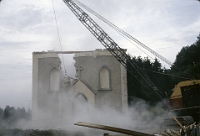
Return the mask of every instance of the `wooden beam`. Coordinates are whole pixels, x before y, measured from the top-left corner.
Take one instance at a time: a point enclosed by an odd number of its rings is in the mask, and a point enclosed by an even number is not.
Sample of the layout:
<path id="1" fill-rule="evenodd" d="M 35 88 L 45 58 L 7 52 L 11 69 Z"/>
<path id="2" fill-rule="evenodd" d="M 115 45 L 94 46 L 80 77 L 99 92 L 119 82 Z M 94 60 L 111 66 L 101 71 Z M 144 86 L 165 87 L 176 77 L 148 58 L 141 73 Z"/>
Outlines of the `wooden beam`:
<path id="1" fill-rule="evenodd" d="M 115 127 L 107 126 L 96 124 L 87 123 L 83 122 L 77 122 L 79 123 L 75 123 L 74 125 L 86 127 L 100 129 L 109 131 L 121 133 L 134 136 L 155 136 L 152 134 L 150 134 L 139 132 L 126 129 L 119 128 Z"/>

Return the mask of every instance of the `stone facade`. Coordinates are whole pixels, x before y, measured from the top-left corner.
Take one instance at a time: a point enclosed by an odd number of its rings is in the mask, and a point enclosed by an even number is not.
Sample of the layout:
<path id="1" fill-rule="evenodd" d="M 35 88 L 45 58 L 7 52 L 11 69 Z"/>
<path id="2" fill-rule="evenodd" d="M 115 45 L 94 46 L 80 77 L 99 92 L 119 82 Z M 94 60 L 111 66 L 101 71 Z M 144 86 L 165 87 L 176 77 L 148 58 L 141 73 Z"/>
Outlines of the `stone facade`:
<path id="1" fill-rule="evenodd" d="M 72 93 L 75 99 L 81 95 L 89 104 L 96 108 L 100 109 L 106 106 L 120 111 L 126 110 L 128 106 L 127 97 L 127 88 L 126 69 L 106 50 L 96 50 L 92 51 L 70 52 L 33 52 L 33 76 L 32 99 L 32 108 L 33 120 L 41 109 L 44 113 L 49 112 L 59 111 L 56 115 L 60 116 L 64 110 L 63 105 L 68 105 L 65 95 L 66 96 Z M 61 67 L 61 61 L 57 54 L 67 54 L 70 53 L 74 53 L 75 66 L 77 79 L 72 80 L 68 77 L 63 75 Z"/>
<path id="2" fill-rule="evenodd" d="M 126 70 L 110 53 L 106 50 L 97 50 L 93 51 L 90 51 L 78 53 L 76 53 L 74 57 L 76 70 L 77 70 L 77 78 L 80 79 L 85 82 L 85 83 L 91 90 L 95 95 L 95 104 L 96 108 L 100 108 L 105 106 L 115 108 L 113 109 L 121 110 L 127 106 L 127 87 L 126 74 Z"/>
<path id="3" fill-rule="evenodd" d="M 34 118 L 36 114 L 37 115 L 40 109 L 45 112 L 49 112 L 49 107 L 53 106 L 51 110 L 56 110 L 57 104 L 59 100 L 58 97 L 55 96 L 58 95 L 60 87 L 60 66 L 61 62 L 57 54 L 55 53 L 38 52 L 34 52 L 33 55 L 33 62 L 32 89 L 32 114 Z M 57 79 L 51 79 L 51 74 L 54 74 Z M 50 80 L 54 80 L 56 82 L 54 82 Z"/>

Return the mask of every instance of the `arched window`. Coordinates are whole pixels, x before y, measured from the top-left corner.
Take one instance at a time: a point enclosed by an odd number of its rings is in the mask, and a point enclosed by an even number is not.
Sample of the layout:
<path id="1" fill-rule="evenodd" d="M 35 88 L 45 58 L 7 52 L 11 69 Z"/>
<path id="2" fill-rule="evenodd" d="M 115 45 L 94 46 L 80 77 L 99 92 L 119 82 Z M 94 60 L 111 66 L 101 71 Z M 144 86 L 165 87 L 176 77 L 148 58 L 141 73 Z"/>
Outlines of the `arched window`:
<path id="1" fill-rule="evenodd" d="M 50 75 L 50 91 L 59 91 L 60 87 L 60 77 L 59 70 L 54 67 L 51 72 Z"/>
<path id="2" fill-rule="evenodd" d="M 110 90 L 110 74 L 108 68 L 106 68 L 105 66 L 101 68 L 99 76 L 100 76 L 99 78 L 100 80 L 100 84 L 99 82 L 100 86 L 100 89 L 105 90 Z"/>

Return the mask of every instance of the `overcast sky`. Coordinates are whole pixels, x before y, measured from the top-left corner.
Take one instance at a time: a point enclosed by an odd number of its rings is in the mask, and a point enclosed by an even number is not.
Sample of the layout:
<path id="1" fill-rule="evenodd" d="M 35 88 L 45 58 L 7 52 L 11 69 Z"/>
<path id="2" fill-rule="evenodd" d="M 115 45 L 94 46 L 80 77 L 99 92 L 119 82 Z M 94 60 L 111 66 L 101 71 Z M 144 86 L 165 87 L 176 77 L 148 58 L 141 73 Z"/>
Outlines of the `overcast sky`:
<path id="1" fill-rule="evenodd" d="M 29 108 L 31 103 L 32 73 L 32 52 L 37 51 L 60 50 L 60 46 L 56 26 L 57 28 L 52 4 L 52 0 L 3 0 L 0 5 L 0 107 L 5 108 L 6 105 Z M 193 0 L 126 0 L 122 1 L 116 0 L 78 0 L 86 5 L 140 41 L 172 62 L 174 62 L 177 54 L 183 46 L 190 45 L 195 42 L 200 31 L 200 2 Z M 56 16 L 58 23 L 59 32 L 62 48 L 67 51 L 74 50 L 87 50 L 102 49 L 104 48 L 77 19 L 62 0 L 53 0 Z M 91 15 L 94 20 L 99 24 L 120 47 L 128 49 L 128 52 L 134 56 L 145 56 L 143 52 L 127 41 L 121 36 L 103 23 L 98 19 Z M 168 67 L 168 65 L 163 63 L 163 66 Z M 149 51 L 144 51 L 146 52 L 150 55 Z M 151 55 L 154 59 L 156 57 Z M 69 61 L 65 59 L 66 63 Z"/>

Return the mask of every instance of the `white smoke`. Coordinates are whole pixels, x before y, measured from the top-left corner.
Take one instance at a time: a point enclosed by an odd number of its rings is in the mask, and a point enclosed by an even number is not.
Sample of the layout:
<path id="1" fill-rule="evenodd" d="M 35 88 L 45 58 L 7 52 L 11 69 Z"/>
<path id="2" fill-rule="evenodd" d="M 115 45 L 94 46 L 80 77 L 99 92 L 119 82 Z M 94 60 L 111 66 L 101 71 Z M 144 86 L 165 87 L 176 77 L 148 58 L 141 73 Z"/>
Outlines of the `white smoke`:
<path id="1" fill-rule="evenodd" d="M 161 130 L 162 122 L 161 118 L 169 116 L 167 112 L 165 111 L 159 106 L 152 107 L 143 101 L 139 101 L 135 102 L 125 111 L 118 111 L 112 107 L 111 107 L 105 103 L 104 107 L 101 107 L 101 109 L 95 108 L 94 105 L 90 105 L 84 97 L 78 96 L 74 94 L 73 90 L 70 90 L 70 86 L 74 82 L 68 83 L 69 89 L 63 89 L 57 92 L 51 92 L 51 95 L 43 97 L 44 96 L 40 96 L 40 98 L 44 98 L 48 100 L 42 100 L 47 104 L 42 106 L 38 105 L 37 114 L 33 117 L 31 122 L 20 121 L 18 124 L 18 127 L 24 129 L 31 129 L 50 130 L 48 129 L 65 130 L 71 133 L 82 132 L 87 134 L 89 133 L 93 133 L 96 135 L 102 135 L 105 131 L 101 131 L 94 129 L 86 128 L 73 125 L 77 122 L 85 122 L 104 125 L 116 127 L 138 131 L 147 132 L 155 132 Z M 65 75 L 60 77 L 64 79 Z"/>
<path id="2" fill-rule="evenodd" d="M 105 106 L 100 109 L 95 108 L 87 103 L 84 99 L 80 98 L 76 99 L 72 92 L 66 92 L 68 93 L 63 92 L 60 96 L 59 106 L 58 111 L 51 112 L 46 112 L 41 109 L 38 111 L 37 120 L 32 121 L 31 127 L 35 129 L 56 129 L 65 130 L 72 133 L 80 132 L 91 133 L 97 133 L 101 134 L 106 131 L 101 131 L 82 127 L 78 126 L 74 126 L 74 123 L 79 122 L 85 122 L 104 125 L 122 128 L 127 129 L 144 132 L 152 132 L 150 133 L 161 131 L 161 126 L 163 122 L 160 119 L 164 117 L 169 116 L 168 113 L 161 108 L 157 107 L 152 108 L 152 107 L 143 102 L 138 102 L 136 103 L 126 111 L 122 112 L 123 111 L 117 111 L 111 107 Z M 49 107 L 50 109 L 53 107 Z"/>

